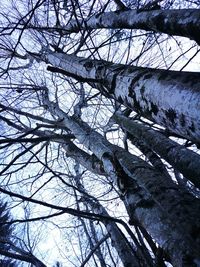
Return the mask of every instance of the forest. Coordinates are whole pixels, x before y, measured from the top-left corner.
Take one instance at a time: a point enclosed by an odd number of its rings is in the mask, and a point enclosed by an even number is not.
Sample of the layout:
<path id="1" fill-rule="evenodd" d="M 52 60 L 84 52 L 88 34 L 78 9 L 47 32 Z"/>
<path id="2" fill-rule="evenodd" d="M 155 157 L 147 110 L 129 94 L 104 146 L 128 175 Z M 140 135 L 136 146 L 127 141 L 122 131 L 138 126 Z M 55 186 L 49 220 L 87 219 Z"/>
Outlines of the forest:
<path id="1" fill-rule="evenodd" d="M 0 266 L 5 267 L 189 267 L 200 267 L 200 52 L 200 0 L 7 0 L 0 2 Z"/>

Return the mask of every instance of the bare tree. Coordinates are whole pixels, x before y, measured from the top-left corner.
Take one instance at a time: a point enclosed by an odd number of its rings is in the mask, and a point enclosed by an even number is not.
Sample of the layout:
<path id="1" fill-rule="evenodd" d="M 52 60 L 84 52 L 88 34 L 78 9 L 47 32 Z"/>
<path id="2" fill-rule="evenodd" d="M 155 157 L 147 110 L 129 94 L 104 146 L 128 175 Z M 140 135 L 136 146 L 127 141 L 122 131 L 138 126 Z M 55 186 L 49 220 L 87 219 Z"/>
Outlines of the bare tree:
<path id="1" fill-rule="evenodd" d="M 1 134 L 0 138 L 1 192 L 10 198 L 16 218 L 10 221 L 9 225 L 19 224 L 24 226 L 22 233 L 27 230 L 28 234 L 22 234 L 23 246 L 19 247 L 9 242 L 9 249 L 0 250 L 1 255 L 37 266 L 46 266 L 40 259 L 49 265 L 83 266 L 166 266 L 170 263 L 173 267 L 190 266 L 200 266 L 200 233 L 199 168 L 200 120 L 199 111 L 200 95 L 199 88 L 200 82 L 199 69 L 197 64 L 199 49 L 199 32 L 200 14 L 196 1 L 109 1 L 104 0 L 98 1 L 67 0 L 61 1 L 10 1 L 1 5 L 0 51 L 1 97 L 0 106 Z M 44 248 L 44 243 L 50 245 L 55 244 L 53 253 Z M 51 241 L 56 234 L 56 242 Z"/>

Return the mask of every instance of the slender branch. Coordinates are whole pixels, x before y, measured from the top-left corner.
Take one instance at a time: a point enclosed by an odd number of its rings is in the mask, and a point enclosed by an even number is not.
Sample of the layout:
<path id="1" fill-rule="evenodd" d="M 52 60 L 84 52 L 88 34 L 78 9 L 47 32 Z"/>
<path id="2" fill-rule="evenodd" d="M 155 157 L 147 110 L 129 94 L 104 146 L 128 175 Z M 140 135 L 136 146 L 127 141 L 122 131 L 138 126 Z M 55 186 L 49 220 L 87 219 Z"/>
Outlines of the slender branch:
<path id="1" fill-rule="evenodd" d="M 36 266 L 37 267 L 45 267 L 47 266 L 43 263 L 33 255 L 32 254 L 28 255 L 22 255 L 7 251 L 3 250 L 4 249 L 0 249 L 0 254 L 10 258 L 26 262 L 30 263 Z"/>
<path id="2" fill-rule="evenodd" d="M 20 194 L 9 191 L 2 188 L 0 188 L 0 192 L 1 192 L 8 195 L 12 197 L 15 197 L 23 200 L 24 201 L 32 202 L 33 203 L 43 206 L 53 209 L 62 211 L 71 215 L 90 219 L 95 220 L 99 220 L 99 221 L 107 219 L 108 220 L 114 221 L 122 224 L 124 223 L 122 220 L 118 219 L 108 216 L 106 216 L 89 212 L 82 211 L 73 209 L 74 208 L 68 208 L 52 204 L 28 197 L 24 196 Z"/>
<path id="3" fill-rule="evenodd" d="M 65 211 L 61 211 L 61 212 L 54 213 L 49 215 L 43 216 L 35 217 L 28 219 L 23 219 L 25 220 L 20 219 L 14 220 L 7 222 L 1 223 L 0 221 L 0 225 L 4 225 L 7 224 L 9 225 L 17 223 L 24 223 L 37 221 L 41 220 L 45 220 L 53 217 L 59 216 L 65 213 L 63 212 Z"/>
<path id="4" fill-rule="evenodd" d="M 104 241 L 105 241 L 109 238 L 109 234 L 107 234 L 100 240 L 99 241 L 93 248 L 82 263 L 80 267 L 84 267 L 85 265 L 89 260 L 94 253 Z"/>
<path id="5" fill-rule="evenodd" d="M 103 220 L 109 220 L 120 224 L 123 225 L 126 230 L 133 240 L 137 242 L 136 238 L 127 224 L 127 223 L 120 219 L 114 218 L 110 216 L 106 216 L 99 214 L 77 210 L 71 208 L 59 206 L 45 202 L 28 197 L 24 196 L 20 194 L 9 191 L 2 188 L 0 188 L 0 192 L 1 192 L 8 195 L 12 197 L 15 197 L 21 199 L 21 200 L 30 202 L 43 206 L 53 209 L 59 210 L 74 216 L 82 217 L 87 219 L 100 221 Z"/>
<path id="6" fill-rule="evenodd" d="M 55 139 L 59 139 L 63 140 L 63 138 L 72 138 L 75 136 L 71 135 L 65 135 L 60 136 L 57 134 L 51 134 L 53 135 L 44 136 L 33 138 L 32 137 L 28 138 L 18 138 L 14 139 L 8 138 L 4 139 L 0 139 L 0 144 L 11 143 L 9 144 L 18 143 L 37 143 L 41 142 Z"/>
<path id="7" fill-rule="evenodd" d="M 75 74 L 67 71 L 63 69 L 57 67 L 47 66 L 47 70 L 55 73 L 60 73 L 66 76 L 68 76 L 75 79 L 80 82 L 93 82 L 98 83 L 96 82 L 101 82 L 101 80 L 90 78 L 85 78 Z"/>

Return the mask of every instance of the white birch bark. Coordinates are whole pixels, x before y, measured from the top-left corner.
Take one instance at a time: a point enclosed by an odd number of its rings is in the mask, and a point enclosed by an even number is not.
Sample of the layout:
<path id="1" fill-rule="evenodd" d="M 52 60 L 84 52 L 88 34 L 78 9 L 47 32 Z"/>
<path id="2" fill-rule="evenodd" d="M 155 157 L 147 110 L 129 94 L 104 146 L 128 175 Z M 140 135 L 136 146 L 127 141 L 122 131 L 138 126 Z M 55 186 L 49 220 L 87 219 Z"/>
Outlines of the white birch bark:
<path id="1" fill-rule="evenodd" d="M 44 100 L 50 111 L 53 115 L 58 117 L 67 128 L 71 130 L 76 137 L 84 146 L 95 154 L 103 163 L 104 169 L 113 181 L 123 184 L 124 202 L 131 221 L 136 217 L 159 245 L 170 255 L 174 266 L 183 266 L 184 262 L 188 264 L 192 264 L 196 261 L 200 260 L 200 201 L 192 196 L 184 190 L 181 190 L 178 186 L 155 170 L 149 165 L 139 158 L 118 147 L 111 144 L 102 136 L 91 128 L 85 123 L 74 117 L 70 117 L 55 104 L 49 101 L 46 94 Z"/>
<path id="2" fill-rule="evenodd" d="M 106 174 L 104 170 L 102 162 L 94 155 L 90 155 L 76 146 L 73 142 L 67 141 L 69 142 L 62 142 L 62 146 L 63 148 L 66 152 L 66 156 L 69 157 L 73 158 L 76 161 L 81 165 L 94 174 L 103 175 L 105 176 Z"/>
<path id="3" fill-rule="evenodd" d="M 66 32 L 78 32 L 81 30 L 88 30 L 104 28 L 111 29 L 139 29 L 149 31 L 160 32 L 165 33 L 171 35 L 187 37 L 194 40 L 200 45 L 200 37 L 199 33 L 200 23 L 200 9 L 180 9 L 178 10 L 146 10 L 142 11 L 138 10 L 128 10 L 122 11 L 106 12 L 99 14 L 95 15 L 88 19 L 78 21 L 76 20 L 71 21 L 65 26 L 60 29 L 61 31 Z"/>
<path id="4" fill-rule="evenodd" d="M 196 185 L 194 186 L 200 187 L 200 168 L 199 170 L 200 162 L 200 156 L 194 152 L 177 143 L 166 137 L 164 135 L 145 125 L 144 124 L 135 122 L 118 113 L 114 113 L 113 119 L 124 129 L 130 133 L 137 138 L 143 141 L 148 147 L 154 151 L 170 164 L 176 169 L 184 175 L 184 177 L 188 179 Z"/>
<path id="5" fill-rule="evenodd" d="M 46 54 L 41 56 L 41 60 L 43 60 L 57 68 L 53 70 L 73 77 L 81 81 L 97 83 L 104 85 L 96 88 L 108 97 L 116 99 L 121 103 L 147 118 L 167 128 L 168 130 L 194 142 L 200 143 L 200 73 L 170 71 L 158 70 L 123 65 L 104 61 L 87 59 L 61 53 L 56 53 L 48 51 Z"/>
<path id="6" fill-rule="evenodd" d="M 129 133 L 127 133 L 127 137 L 131 142 L 132 144 L 138 148 L 153 166 L 156 170 L 160 171 L 162 174 L 163 175 L 171 179 L 171 177 L 168 172 L 165 165 L 162 161 L 160 157 L 151 149 L 148 147 L 147 146 L 145 142 L 139 138 L 137 138 L 131 134 Z"/>

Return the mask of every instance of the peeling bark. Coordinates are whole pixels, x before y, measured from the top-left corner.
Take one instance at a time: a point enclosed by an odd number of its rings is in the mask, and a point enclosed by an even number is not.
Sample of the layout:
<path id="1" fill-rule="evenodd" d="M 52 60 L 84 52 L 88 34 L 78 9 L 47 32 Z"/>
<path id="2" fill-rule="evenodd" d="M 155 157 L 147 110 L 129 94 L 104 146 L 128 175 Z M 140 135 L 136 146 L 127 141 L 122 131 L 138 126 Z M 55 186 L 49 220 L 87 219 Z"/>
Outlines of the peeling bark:
<path id="1" fill-rule="evenodd" d="M 92 172 L 93 173 L 100 175 L 106 175 L 105 171 L 104 171 L 102 162 L 93 154 L 94 155 L 90 155 L 84 151 L 80 149 L 75 145 L 71 142 L 66 143 L 62 143 L 62 147 L 65 149 L 67 156 L 71 157 L 88 170 Z"/>

